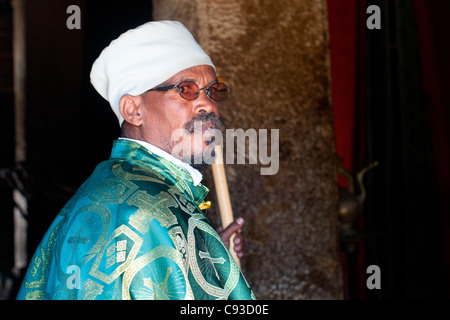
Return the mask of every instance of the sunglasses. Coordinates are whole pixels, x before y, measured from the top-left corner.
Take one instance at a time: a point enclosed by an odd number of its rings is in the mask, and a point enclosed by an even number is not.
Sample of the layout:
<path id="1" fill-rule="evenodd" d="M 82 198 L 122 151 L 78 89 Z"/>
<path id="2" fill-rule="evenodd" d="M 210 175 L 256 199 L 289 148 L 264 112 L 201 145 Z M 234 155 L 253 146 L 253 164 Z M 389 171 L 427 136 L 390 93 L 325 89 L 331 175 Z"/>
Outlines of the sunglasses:
<path id="1" fill-rule="evenodd" d="M 146 91 L 146 92 L 153 91 L 167 91 L 172 89 L 176 89 L 181 97 L 187 100 L 193 100 L 197 99 L 199 95 L 201 90 L 205 90 L 205 92 L 209 98 L 217 102 L 221 102 L 226 100 L 231 92 L 231 88 L 226 85 L 222 83 L 215 83 L 208 87 L 199 88 L 197 84 L 191 81 L 184 81 L 176 85 L 172 85 L 157 87 Z"/>

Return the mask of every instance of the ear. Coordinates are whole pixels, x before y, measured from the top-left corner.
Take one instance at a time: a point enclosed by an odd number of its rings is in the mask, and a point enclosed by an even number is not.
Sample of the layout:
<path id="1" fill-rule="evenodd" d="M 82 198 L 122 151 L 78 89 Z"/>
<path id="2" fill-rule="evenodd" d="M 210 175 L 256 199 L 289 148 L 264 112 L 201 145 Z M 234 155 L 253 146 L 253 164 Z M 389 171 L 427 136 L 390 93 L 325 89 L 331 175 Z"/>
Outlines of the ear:
<path id="1" fill-rule="evenodd" d="M 121 114 L 125 121 L 135 126 L 140 126 L 143 122 L 143 120 L 140 105 L 141 107 L 141 100 L 139 96 L 134 96 L 126 94 L 120 99 L 119 106 L 119 110 Z"/>

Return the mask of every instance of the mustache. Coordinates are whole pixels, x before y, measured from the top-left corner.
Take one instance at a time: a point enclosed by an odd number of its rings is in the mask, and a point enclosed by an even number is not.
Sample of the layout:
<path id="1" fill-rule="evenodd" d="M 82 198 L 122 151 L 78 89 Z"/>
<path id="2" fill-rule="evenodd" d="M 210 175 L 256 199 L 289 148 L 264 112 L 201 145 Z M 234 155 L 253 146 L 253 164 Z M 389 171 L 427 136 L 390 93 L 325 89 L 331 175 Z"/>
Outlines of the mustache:
<path id="1" fill-rule="evenodd" d="M 193 118 L 186 123 L 184 127 L 188 132 L 193 133 L 194 131 L 194 124 L 196 121 L 207 122 L 211 122 L 213 128 L 216 129 L 220 129 L 222 124 L 218 116 L 213 112 L 209 113 L 203 112 L 201 112 Z"/>

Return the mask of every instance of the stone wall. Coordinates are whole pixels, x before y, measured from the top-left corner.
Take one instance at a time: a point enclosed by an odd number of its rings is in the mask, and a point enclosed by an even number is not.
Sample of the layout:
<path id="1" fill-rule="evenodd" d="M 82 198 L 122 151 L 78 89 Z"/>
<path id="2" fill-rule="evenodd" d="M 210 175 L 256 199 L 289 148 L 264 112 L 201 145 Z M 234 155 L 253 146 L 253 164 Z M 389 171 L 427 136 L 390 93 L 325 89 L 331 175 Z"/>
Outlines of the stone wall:
<path id="1" fill-rule="evenodd" d="M 274 175 L 260 175 L 261 163 L 240 165 L 226 164 L 228 183 L 235 217 L 242 216 L 246 221 L 244 232 L 247 246 L 246 257 L 241 261 L 243 270 L 258 299 L 342 299 L 339 242 L 337 171 L 338 161 L 335 153 L 329 72 L 327 14 L 325 0 L 253 0 L 204 1 L 194 0 L 153 0 L 153 20 L 169 19 L 181 21 L 189 28 L 216 65 L 218 74 L 233 88 L 232 98 L 222 104 L 221 115 L 225 128 L 238 129 L 279 129 L 279 171 Z M 207 172 L 204 183 L 211 189 L 209 199 L 216 204 L 212 174 Z M 213 222 L 218 222 L 217 204 L 207 212 Z"/>

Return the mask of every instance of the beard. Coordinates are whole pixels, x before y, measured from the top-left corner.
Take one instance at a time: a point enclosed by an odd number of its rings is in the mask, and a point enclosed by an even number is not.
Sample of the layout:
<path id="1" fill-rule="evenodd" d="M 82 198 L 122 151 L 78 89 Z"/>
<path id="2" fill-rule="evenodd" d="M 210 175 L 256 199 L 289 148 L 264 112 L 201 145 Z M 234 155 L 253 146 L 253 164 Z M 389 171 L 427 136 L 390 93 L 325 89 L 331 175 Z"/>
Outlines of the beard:
<path id="1" fill-rule="evenodd" d="M 184 129 L 187 130 L 193 137 L 195 130 L 195 123 L 202 122 L 200 123 L 208 122 L 212 123 L 210 128 L 220 130 L 221 126 L 221 122 L 217 115 L 213 112 L 211 113 L 201 112 L 192 119 L 185 124 Z M 203 150 L 200 156 L 201 160 L 201 164 L 194 160 L 198 160 L 199 156 L 195 154 L 195 149 L 190 156 L 190 165 L 196 169 L 203 173 L 203 171 L 207 168 L 210 163 L 206 162 L 203 156 Z M 215 138 L 205 141 L 208 147 L 212 147 L 214 150 Z M 215 152 L 213 149 L 210 156 L 215 157 Z"/>
<path id="2" fill-rule="evenodd" d="M 221 127 L 221 122 L 217 115 L 213 112 L 211 113 L 201 112 L 201 113 L 197 115 L 185 124 L 184 129 L 186 129 L 189 133 L 193 134 L 194 132 L 195 127 L 194 125 L 196 121 L 205 122 L 211 122 L 214 129 L 220 129 Z"/>

